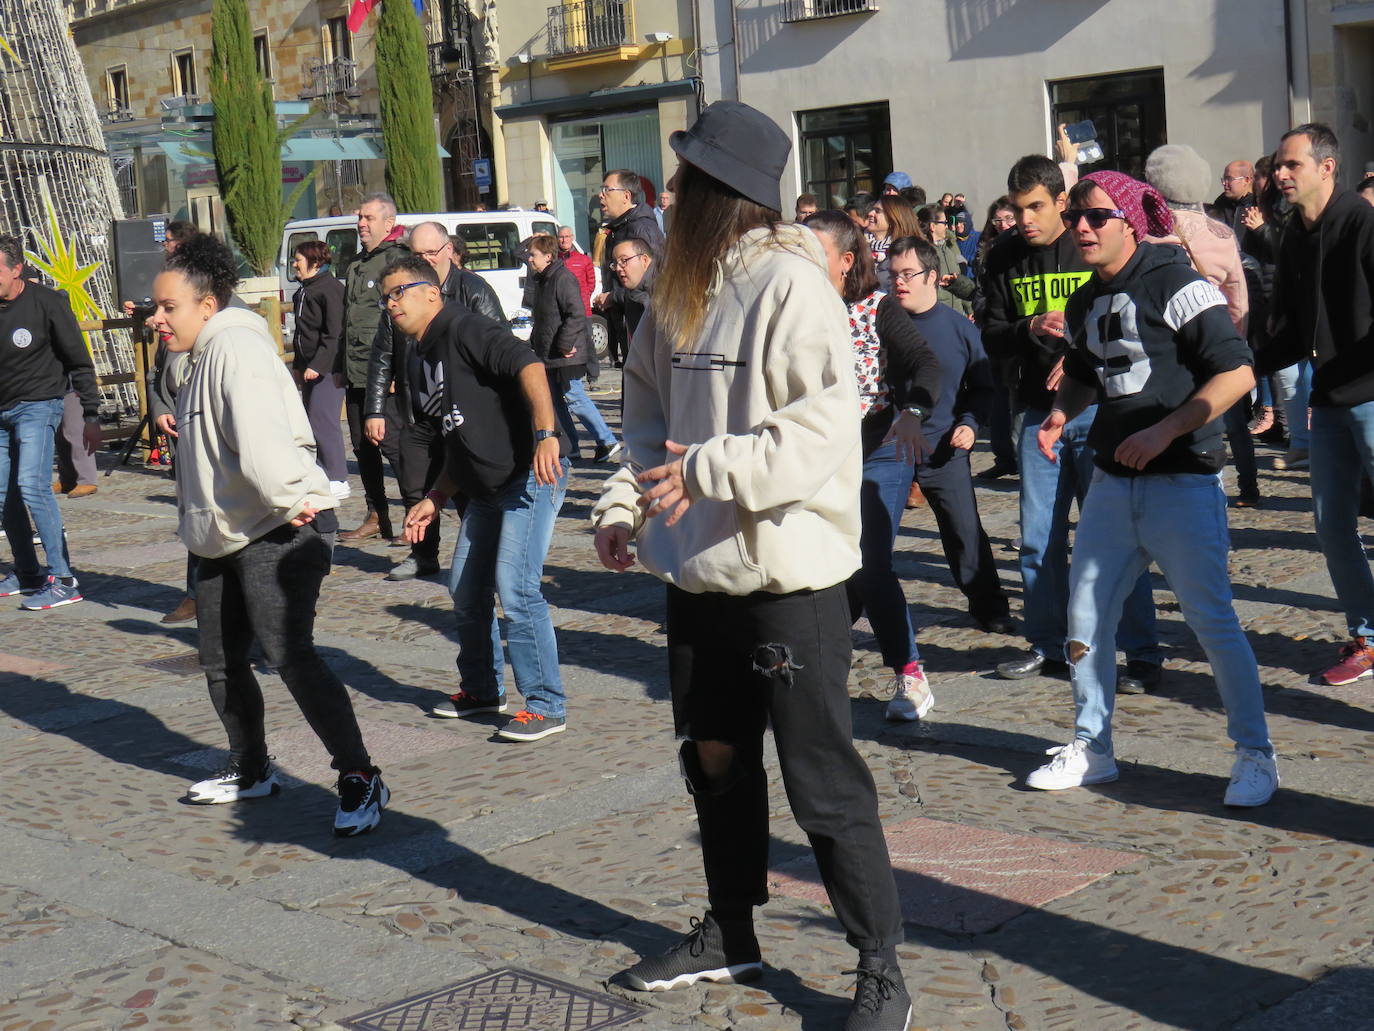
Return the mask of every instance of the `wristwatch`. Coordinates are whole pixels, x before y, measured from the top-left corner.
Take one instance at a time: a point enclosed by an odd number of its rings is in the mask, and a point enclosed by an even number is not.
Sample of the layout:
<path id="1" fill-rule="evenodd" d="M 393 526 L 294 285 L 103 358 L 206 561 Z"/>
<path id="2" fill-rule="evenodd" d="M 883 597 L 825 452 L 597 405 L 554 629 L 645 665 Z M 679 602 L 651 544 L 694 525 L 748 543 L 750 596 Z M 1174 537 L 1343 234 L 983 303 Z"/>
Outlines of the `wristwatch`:
<path id="1" fill-rule="evenodd" d="M 541 429 L 534 431 L 534 438 L 536 442 L 540 442 L 557 436 L 557 430 Z"/>
<path id="2" fill-rule="evenodd" d="M 902 409 L 902 413 L 910 415 L 915 419 L 923 421 L 928 417 L 929 412 L 918 405 L 908 405 Z"/>

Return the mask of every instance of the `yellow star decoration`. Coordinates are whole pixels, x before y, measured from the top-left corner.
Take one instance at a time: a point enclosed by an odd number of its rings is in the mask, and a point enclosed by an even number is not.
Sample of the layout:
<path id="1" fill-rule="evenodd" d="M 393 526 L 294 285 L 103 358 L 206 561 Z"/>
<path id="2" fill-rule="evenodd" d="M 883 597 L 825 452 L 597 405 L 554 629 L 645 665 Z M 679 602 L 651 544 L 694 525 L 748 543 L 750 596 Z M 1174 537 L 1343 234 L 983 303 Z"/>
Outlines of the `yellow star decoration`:
<path id="1" fill-rule="evenodd" d="M 102 264 L 97 262 L 82 266 L 77 262 L 74 250 L 64 238 L 50 194 L 44 181 L 40 190 L 46 211 L 50 236 L 47 240 L 35 232 L 35 237 L 44 253 L 42 257 L 31 251 L 25 251 L 26 260 L 42 271 L 53 281 L 55 288 L 65 292 L 70 306 L 78 321 L 103 319 L 103 314 L 85 284 Z M 82 332 L 89 351 L 91 346 L 88 335 Z"/>
<path id="2" fill-rule="evenodd" d="M 0 50 L 7 54 L 18 64 L 23 64 L 6 39 L 0 35 Z"/>

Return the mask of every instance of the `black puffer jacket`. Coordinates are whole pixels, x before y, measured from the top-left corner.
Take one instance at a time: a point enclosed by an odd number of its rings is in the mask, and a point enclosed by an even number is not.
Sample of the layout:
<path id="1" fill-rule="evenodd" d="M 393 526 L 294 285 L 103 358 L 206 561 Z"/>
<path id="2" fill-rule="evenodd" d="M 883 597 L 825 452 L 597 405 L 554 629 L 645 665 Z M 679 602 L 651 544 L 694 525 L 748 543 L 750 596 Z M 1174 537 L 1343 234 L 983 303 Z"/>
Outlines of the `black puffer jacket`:
<path id="1" fill-rule="evenodd" d="M 532 289 L 530 293 L 533 329 L 529 344 L 549 369 L 565 369 L 567 375 L 576 378 L 587 364 L 590 351 L 590 340 L 585 312 L 577 279 L 561 260 L 555 258 L 542 273 L 532 271 L 529 278 Z"/>
<path id="2" fill-rule="evenodd" d="M 293 367 L 298 370 L 312 369 L 322 376 L 343 371 L 342 341 L 345 288 L 343 283 L 324 268 L 309 279 L 301 281 L 293 300 L 295 326 Z"/>

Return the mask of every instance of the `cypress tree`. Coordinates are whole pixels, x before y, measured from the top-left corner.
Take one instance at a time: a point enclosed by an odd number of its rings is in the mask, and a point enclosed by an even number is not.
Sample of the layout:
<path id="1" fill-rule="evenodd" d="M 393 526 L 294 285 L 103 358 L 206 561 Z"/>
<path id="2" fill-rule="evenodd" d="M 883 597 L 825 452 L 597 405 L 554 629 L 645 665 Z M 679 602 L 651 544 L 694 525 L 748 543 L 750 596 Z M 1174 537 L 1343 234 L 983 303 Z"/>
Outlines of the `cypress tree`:
<path id="1" fill-rule="evenodd" d="M 375 58 L 380 98 L 379 111 L 386 162 L 385 185 L 402 212 L 440 211 L 443 196 L 433 121 L 434 114 L 425 35 L 410 0 L 382 0 L 375 40 Z"/>
<path id="2" fill-rule="evenodd" d="M 255 274 L 268 275 L 274 267 L 287 211 L 282 199 L 281 134 L 277 126 L 270 86 L 257 72 L 246 0 L 214 0 L 212 11 L 212 52 L 210 66 L 210 91 L 215 114 L 213 126 L 213 154 L 230 236 Z"/>

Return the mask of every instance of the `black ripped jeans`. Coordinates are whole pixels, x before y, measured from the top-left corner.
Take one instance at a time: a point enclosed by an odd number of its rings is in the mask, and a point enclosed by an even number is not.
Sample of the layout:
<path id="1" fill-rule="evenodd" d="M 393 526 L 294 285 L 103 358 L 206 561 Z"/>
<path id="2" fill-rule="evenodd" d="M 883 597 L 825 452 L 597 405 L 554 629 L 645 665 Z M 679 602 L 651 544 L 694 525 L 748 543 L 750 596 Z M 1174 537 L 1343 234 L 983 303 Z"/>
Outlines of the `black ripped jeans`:
<path id="1" fill-rule="evenodd" d="M 697 811 L 710 904 L 717 913 L 738 914 L 767 901 L 768 815 L 767 784 L 762 761 L 764 732 L 771 721 L 786 793 L 795 818 L 810 840 L 824 885 L 850 944 L 861 950 L 879 950 L 903 940 L 900 907 L 870 771 L 854 745 L 847 682 L 851 659 L 850 612 L 844 584 L 824 589 L 780 595 L 761 592 L 739 597 L 715 593 L 693 594 L 668 586 L 667 629 L 675 731 L 684 738 L 684 767 Z M 692 741 L 722 741 L 736 748 L 734 767 L 725 777 L 706 783 L 696 764 Z"/>
<path id="2" fill-rule="evenodd" d="M 267 759 L 263 694 L 252 670 L 250 652 L 255 638 L 270 665 L 278 671 L 305 718 L 330 753 L 333 767 L 341 772 L 373 769 L 345 686 L 318 654 L 313 643 L 313 627 L 320 586 L 329 568 L 334 534 L 322 534 L 310 524 L 300 527 L 284 525 L 224 558 L 198 558 L 196 590 L 200 661 L 206 675 L 211 700 L 227 734 L 231 756 L 252 767 Z"/>

